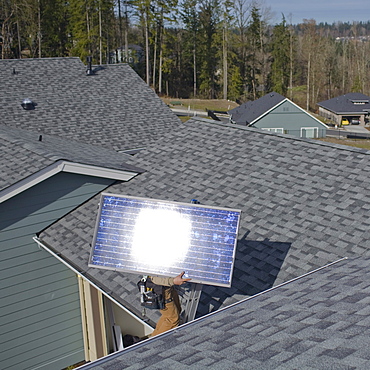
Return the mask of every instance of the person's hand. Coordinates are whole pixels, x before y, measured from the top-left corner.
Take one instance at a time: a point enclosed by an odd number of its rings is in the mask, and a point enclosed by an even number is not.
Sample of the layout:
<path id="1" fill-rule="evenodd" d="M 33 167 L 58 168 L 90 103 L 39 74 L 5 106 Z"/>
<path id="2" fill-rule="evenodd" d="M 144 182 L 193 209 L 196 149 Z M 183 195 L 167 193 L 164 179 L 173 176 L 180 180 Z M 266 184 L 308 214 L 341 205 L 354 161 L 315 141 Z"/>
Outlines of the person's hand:
<path id="1" fill-rule="evenodd" d="M 179 274 L 179 275 L 175 277 L 173 281 L 174 285 L 182 285 L 182 284 L 187 282 L 191 280 L 192 279 L 187 278 L 183 278 L 183 276 L 185 273 L 185 271 L 183 271 L 183 272 Z"/>

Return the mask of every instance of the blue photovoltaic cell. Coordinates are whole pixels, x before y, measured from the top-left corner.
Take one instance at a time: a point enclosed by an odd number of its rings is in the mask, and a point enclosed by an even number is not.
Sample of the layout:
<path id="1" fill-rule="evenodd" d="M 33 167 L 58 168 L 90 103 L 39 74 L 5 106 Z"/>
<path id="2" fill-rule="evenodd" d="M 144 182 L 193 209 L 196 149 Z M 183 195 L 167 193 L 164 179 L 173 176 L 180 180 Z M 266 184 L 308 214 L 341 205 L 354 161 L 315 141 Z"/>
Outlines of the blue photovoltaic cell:
<path id="1" fill-rule="evenodd" d="M 116 195 L 104 193 L 101 198 L 97 223 L 94 234 L 93 244 L 90 257 L 89 266 L 150 275 L 175 276 L 184 270 L 192 282 L 222 286 L 231 286 L 231 282 L 240 215 L 240 210 L 224 209 L 195 204 L 188 204 Z"/>

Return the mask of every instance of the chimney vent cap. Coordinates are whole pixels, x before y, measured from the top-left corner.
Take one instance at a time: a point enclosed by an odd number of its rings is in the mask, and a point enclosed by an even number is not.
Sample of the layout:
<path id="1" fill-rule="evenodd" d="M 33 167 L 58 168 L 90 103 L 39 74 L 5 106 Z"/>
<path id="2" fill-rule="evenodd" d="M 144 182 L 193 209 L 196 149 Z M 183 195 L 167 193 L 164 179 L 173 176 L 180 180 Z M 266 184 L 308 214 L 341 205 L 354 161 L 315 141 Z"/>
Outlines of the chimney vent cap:
<path id="1" fill-rule="evenodd" d="M 31 110 L 35 109 L 36 103 L 34 103 L 30 98 L 26 98 L 22 100 L 21 106 L 26 110 Z"/>

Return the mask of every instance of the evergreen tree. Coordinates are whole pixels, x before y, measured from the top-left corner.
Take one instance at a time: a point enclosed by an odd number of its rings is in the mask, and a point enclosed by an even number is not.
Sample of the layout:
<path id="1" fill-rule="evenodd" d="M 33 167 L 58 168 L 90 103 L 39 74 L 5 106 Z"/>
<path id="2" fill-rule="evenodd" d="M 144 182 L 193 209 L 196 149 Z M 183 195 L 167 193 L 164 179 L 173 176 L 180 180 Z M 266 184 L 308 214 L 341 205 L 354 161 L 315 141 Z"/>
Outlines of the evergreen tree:
<path id="1" fill-rule="evenodd" d="M 264 53 L 266 52 L 265 39 L 265 23 L 261 17 L 260 10 L 255 4 L 251 11 L 251 18 L 248 25 L 247 34 L 248 50 L 249 52 L 247 66 L 247 82 L 251 98 L 254 100 L 259 97 L 257 92 L 259 85 L 265 85 L 264 75 L 260 73 L 265 69 L 265 57 Z"/>
<path id="2" fill-rule="evenodd" d="M 232 17 L 231 12 L 232 6 L 232 2 L 228 0 L 224 0 L 222 4 L 222 73 L 223 99 L 228 99 L 228 90 L 229 64 L 229 60 L 231 37 L 231 29 L 233 25 Z"/>
<path id="3" fill-rule="evenodd" d="M 198 43 L 200 28 L 200 24 L 199 13 L 197 8 L 198 0 L 184 0 L 181 4 L 181 9 L 180 13 L 181 19 L 184 25 L 184 36 L 183 40 L 184 52 L 183 54 L 185 59 L 184 64 L 188 68 L 192 70 L 192 76 L 184 76 L 189 82 L 192 81 L 191 85 L 193 90 L 192 93 L 194 99 L 197 95 L 197 87 L 198 65 Z"/>
<path id="4" fill-rule="evenodd" d="M 285 20 L 284 15 L 282 21 L 282 22 L 274 27 L 273 32 L 271 44 L 271 59 L 272 57 L 270 80 L 271 86 L 270 90 L 276 91 L 284 96 L 286 96 L 289 84 L 290 60 L 290 33 Z"/>
<path id="5" fill-rule="evenodd" d="M 70 20 L 69 29 L 71 36 L 71 54 L 78 56 L 84 61 L 87 56 L 92 56 L 95 63 L 103 63 L 103 58 L 106 62 L 108 52 L 112 47 L 111 39 L 113 38 L 112 33 L 114 29 L 111 25 L 114 18 L 114 4 L 113 0 L 74 0 L 69 3 L 70 11 Z"/>
<path id="6" fill-rule="evenodd" d="M 69 18 L 68 7 L 64 0 L 56 0 L 50 1 L 46 0 L 42 0 L 42 13 L 41 32 L 42 56 L 45 57 L 68 56 L 68 51 L 70 47 L 67 30 Z"/>
<path id="7" fill-rule="evenodd" d="M 201 54 L 201 62 L 200 83 L 199 85 L 201 93 L 203 97 L 213 99 L 217 97 L 218 87 L 218 83 L 216 74 L 219 63 L 217 57 L 220 46 L 216 39 L 217 30 L 220 20 L 220 3 L 216 0 L 202 0 L 200 3 L 200 13 L 201 37 L 200 42 Z"/>

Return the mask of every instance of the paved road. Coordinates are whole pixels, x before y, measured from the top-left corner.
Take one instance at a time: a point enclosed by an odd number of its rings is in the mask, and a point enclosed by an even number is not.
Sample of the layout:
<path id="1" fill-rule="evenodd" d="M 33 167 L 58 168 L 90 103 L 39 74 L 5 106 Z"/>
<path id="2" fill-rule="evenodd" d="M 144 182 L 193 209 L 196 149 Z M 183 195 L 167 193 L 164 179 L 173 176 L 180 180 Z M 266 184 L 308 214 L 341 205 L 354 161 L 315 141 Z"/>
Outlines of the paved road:
<path id="1" fill-rule="evenodd" d="M 353 126 L 348 126 L 343 129 L 328 129 L 327 132 L 327 136 L 340 137 L 353 137 L 366 138 L 370 139 L 370 133 L 367 129 L 362 126 L 352 125 Z"/>

